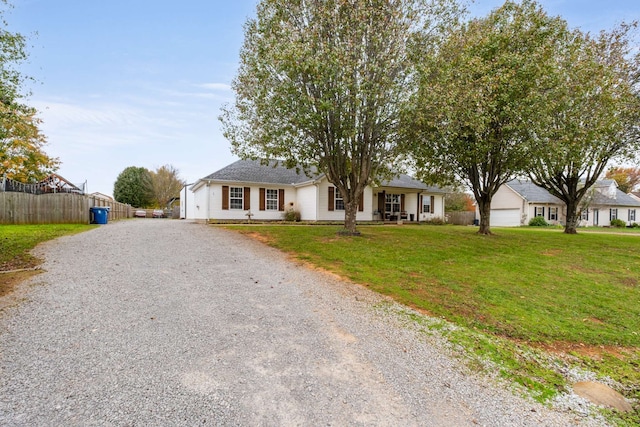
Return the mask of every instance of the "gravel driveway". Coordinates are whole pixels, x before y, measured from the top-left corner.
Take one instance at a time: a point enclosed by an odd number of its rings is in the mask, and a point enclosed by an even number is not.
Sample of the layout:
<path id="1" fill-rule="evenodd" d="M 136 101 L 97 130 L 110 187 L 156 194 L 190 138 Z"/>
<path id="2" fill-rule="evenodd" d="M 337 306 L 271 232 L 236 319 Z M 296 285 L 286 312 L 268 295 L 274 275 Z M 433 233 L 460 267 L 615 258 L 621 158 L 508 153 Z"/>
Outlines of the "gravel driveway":
<path id="1" fill-rule="evenodd" d="M 286 256 L 246 237 L 215 227 L 178 220 L 138 219 L 111 223 L 78 235 L 65 237 L 38 247 L 38 252 L 45 257 L 45 272 L 17 293 L 18 298 L 0 313 L 0 426 L 185 426 L 208 425 L 284 426 L 351 425 L 374 426 L 559 426 L 596 424 L 571 414 L 555 412 L 520 398 L 489 380 L 475 377 L 450 358 L 437 338 L 418 332 L 399 307 L 363 288 L 290 262 Z"/>

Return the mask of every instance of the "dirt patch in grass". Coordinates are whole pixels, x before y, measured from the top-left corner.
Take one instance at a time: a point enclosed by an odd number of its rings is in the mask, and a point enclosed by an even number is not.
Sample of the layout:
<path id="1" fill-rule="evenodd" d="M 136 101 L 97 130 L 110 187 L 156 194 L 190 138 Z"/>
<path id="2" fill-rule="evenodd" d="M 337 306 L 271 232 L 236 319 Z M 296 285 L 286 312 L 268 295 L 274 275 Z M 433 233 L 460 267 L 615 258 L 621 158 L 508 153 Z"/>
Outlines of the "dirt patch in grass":
<path id="1" fill-rule="evenodd" d="M 241 233 L 245 235 L 260 242 L 268 245 L 273 242 L 273 239 L 268 237 L 264 234 L 262 234 L 255 232 L 243 232 Z"/>
<path id="2" fill-rule="evenodd" d="M 0 272 L 0 298 L 13 292 L 19 284 L 23 282 L 40 273 L 42 270 L 37 270 L 32 270 L 17 271 L 7 272 Z"/>
<path id="3" fill-rule="evenodd" d="M 0 265 L 0 297 L 2 297 L 13 292 L 20 283 L 27 280 L 41 272 L 38 268 L 38 265 L 41 264 L 41 260 L 29 254 L 23 254 L 25 255 L 18 256 Z"/>
<path id="4" fill-rule="evenodd" d="M 562 357 L 566 357 L 572 354 L 576 354 L 583 357 L 588 357 L 594 360 L 602 360 L 606 354 L 623 361 L 627 359 L 633 352 L 639 350 L 637 349 L 617 346 L 603 345 L 588 345 L 581 343 L 555 342 L 553 343 L 527 343 L 527 344 L 544 350 Z"/>
<path id="5" fill-rule="evenodd" d="M 15 257 L 10 260 L 0 264 L 0 272 L 7 272 L 16 270 L 29 269 L 33 268 L 40 264 L 42 261 L 27 253 Z"/>
<path id="6" fill-rule="evenodd" d="M 543 256 L 559 256 L 563 254 L 563 250 L 559 249 L 549 249 L 543 252 L 542 253 Z"/>

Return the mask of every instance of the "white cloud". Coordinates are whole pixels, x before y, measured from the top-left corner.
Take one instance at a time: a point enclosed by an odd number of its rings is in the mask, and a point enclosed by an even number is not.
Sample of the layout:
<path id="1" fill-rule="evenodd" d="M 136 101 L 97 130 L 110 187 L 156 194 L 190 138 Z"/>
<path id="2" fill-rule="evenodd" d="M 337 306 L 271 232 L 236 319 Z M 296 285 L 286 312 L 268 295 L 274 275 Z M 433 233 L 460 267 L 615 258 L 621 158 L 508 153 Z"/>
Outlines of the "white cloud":
<path id="1" fill-rule="evenodd" d="M 161 115 L 156 111 L 138 109 L 133 106 L 120 104 L 99 104 L 83 105 L 70 100 L 66 102 L 40 100 L 32 102 L 33 106 L 39 110 L 39 116 L 43 121 L 41 128 L 52 144 L 65 146 L 70 148 L 79 146 L 88 149 L 97 147 L 131 145 L 142 144 L 168 138 L 180 125 L 179 120 L 166 113 Z"/>
<path id="2" fill-rule="evenodd" d="M 217 118 L 223 93 L 207 88 L 193 89 L 197 85 L 187 84 L 177 89 L 166 87 L 149 88 L 143 93 L 109 94 L 109 98 L 101 96 L 45 97 L 31 100 L 30 104 L 40 112 L 39 116 L 43 121 L 41 128 L 49 142 L 45 148 L 45 152 L 63 161 L 59 173 L 73 182 L 87 180 L 90 190 L 110 194 L 118 174 L 126 167 L 134 165 L 153 169 L 160 165 L 171 164 L 179 168 L 183 177 L 191 182 L 224 166 L 232 161 L 229 143 L 221 134 Z"/>

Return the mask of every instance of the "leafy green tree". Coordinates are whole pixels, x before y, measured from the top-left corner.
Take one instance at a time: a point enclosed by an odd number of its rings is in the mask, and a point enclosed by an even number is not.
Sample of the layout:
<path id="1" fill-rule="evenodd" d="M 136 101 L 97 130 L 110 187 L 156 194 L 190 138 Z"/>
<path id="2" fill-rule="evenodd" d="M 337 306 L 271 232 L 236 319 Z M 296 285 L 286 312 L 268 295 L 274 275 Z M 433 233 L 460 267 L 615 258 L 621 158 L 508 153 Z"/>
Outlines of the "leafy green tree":
<path id="1" fill-rule="evenodd" d="M 473 198 L 469 194 L 459 191 L 454 191 L 456 192 L 446 193 L 444 197 L 445 199 L 445 205 L 446 211 L 450 212 L 467 211 L 474 211 L 475 209 L 473 202 Z"/>
<path id="2" fill-rule="evenodd" d="M 162 166 L 151 172 L 151 176 L 153 185 L 154 198 L 155 202 L 158 207 L 164 208 L 172 198 L 179 196 L 181 190 L 185 184 L 185 181 L 179 178 L 179 170 L 171 165 L 167 164 Z"/>
<path id="3" fill-rule="evenodd" d="M 548 81 L 544 95 L 547 100 L 546 114 L 539 116 L 542 127 L 536 134 L 538 144 L 531 157 L 532 163 L 528 170 L 532 181 L 562 200 L 567 205 L 565 233 L 576 234 L 583 197 L 588 197 L 591 188 L 601 176 L 607 164 L 613 161 L 623 161 L 635 158 L 640 148 L 640 94 L 638 90 L 640 62 L 640 55 L 630 38 L 631 32 L 638 24 L 628 25 L 624 24 L 609 32 L 602 32 L 594 37 L 576 30 L 566 40 L 562 40 L 562 46 L 548 71 Z"/>
<path id="4" fill-rule="evenodd" d="M 364 188 L 373 181 L 389 176 L 392 167 L 401 154 L 399 147 L 399 113 L 408 98 L 411 69 L 407 48 L 408 43 L 414 35 L 432 30 L 458 13 L 452 0 L 337 0 L 315 1 L 293 0 L 261 0 L 257 8 L 257 18 L 247 21 L 238 74 L 233 83 L 236 98 L 235 105 L 225 107 L 220 118 L 225 136 L 231 141 L 233 152 L 243 158 L 282 160 L 287 166 L 322 172 L 339 191 L 344 200 L 345 214 L 344 234 L 357 234 L 356 221 L 359 200 Z"/>
<path id="5" fill-rule="evenodd" d="M 27 183 L 40 181 L 50 174 L 56 171 L 60 162 L 57 158 L 52 158 L 45 153 L 42 148 L 46 143 L 46 139 L 38 127 L 40 121 L 35 115 L 35 110 L 26 107 L 14 108 L 1 104 L 0 109 L 0 119 L 1 123 L 0 132 L 0 175 L 20 182 Z"/>
<path id="6" fill-rule="evenodd" d="M 48 156 L 43 149 L 47 142 L 45 137 L 38 128 L 40 122 L 36 115 L 36 111 L 24 104 L 23 100 L 27 94 L 22 93 L 24 82 L 29 79 L 22 75 L 16 67 L 28 58 L 25 46 L 26 40 L 24 36 L 18 33 L 12 33 L 6 29 L 8 25 L 4 17 L 4 11 L 0 11 L 0 77 L 0 177 L 4 176 L 25 183 L 39 181 L 56 170 L 59 164 L 59 160 Z M 0 6 L 8 6 L 6 0 L 0 0 Z"/>
<path id="7" fill-rule="evenodd" d="M 113 194 L 116 201 L 123 203 L 129 204 L 135 207 L 147 208 L 153 206 L 154 200 L 153 183 L 151 174 L 145 167 L 139 167 L 131 166 L 126 168 L 120 173 L 115 182 Z"/>
<path id="8" fill-rule="evenodd" d="M 616 181 L 620 190 L 626 193 L 629 193 L 635 190 L 640 184 L 640 168 L 636 167 L 626 167 L 616 166 L 608 169 L 605 177 Z"/>
<path id="9" fill-rule="evenodd" d="M 556 51 L 555 40 L 563 37 L 567 30 L 565 22 L 558 18 L 549 17 L 535 2 L 526 0 L 519 3 L 508 1 L 484 18 L 474 19 L 458 27 L 452 27 L 450 32 L 440 43 L 416 45 L 414 54 L 418 64 L 419 88 L 407 113 L 407 134 L 413 143 L 410 148 L 418 175 L 427 181 L 464 182 L 472 191 L 480 212 L 479 234 L 490 234 L 490 211 L 492 198 L 499 188 L 525 168 L 529 159 L 532 127 L 537 125 L 537 116 L 546 109 L 539 89 L 550 59 Z"/>

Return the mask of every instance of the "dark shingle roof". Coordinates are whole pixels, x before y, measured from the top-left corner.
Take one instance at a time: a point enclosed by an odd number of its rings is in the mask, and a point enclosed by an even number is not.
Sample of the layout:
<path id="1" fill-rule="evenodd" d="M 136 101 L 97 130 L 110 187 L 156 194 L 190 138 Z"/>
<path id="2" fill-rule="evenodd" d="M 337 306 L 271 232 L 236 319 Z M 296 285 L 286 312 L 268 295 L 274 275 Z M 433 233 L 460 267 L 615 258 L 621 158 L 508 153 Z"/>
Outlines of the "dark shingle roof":
<path id="1" fill-rule="evenodd" d="M 527 180 L 519 180 L 515 179 L 507 182 L 507 185 L 529 202 L 536 203 L 564 204 L 561 200 L 551 194 L 545 189 L 538 186 Z"/>
<path id="2" fill-rule="evenodd" d="M 640 202 L 634 198 L 626 194 L 622 191 L 616 188 L 616 192 L 615 197 L 610 197 L 606 195 L 599 192 L 595 192 L 594 197 L 591 203 L 592 205 L 613 206 L 625 206 L 640 207 Z"/>
<path id="3" fill-rule="evenodd" d="M 298 174 L 295 169 L 290 169 L 276 161 L 270 161 L 268 165 L 261 164 L 260 160 L 239 160 L 203 178 L 202 181 L 208 180 L 249 183 L 254 183 L 290 185 L 302 184 L 319 178 L 322 174 L 316 174 L 312 176 L 307 176 L 301 169 Z M 445 190 L 434 186 L 429 186 L 407 175 L 402 174 L 394 178 L 381 184 L 383 186 L 414 189 L 437 193 L 445 193 Z"/>
<path id="4" fill-rule="evenodd" d="M 519 194 L 529 202 L 534 203 L 541 203 L 564 204 L 561 200 L 551 194 L 543 188 L 537 186 L 531 182 L 526 180 L 516 180 L 508 181 L 507 185 Z M 616 188 L 616 193 L 615 197 L 610 197 L 597 190 L 594 193 L 592 205 L 612 206 L 627 206 L 640 207 L 640 202 Z M 603 180 L 596 183 L 593 188 L 608 188 L 612 184 L 613 180 Z"/>
<path id="5" fill-rule="evenodd" d="M 414 189 L 421 190 L 432 193 L 446 193 L 446 190 L 436 186 L 429 186 L 422 182 L 408 175 L 402 174 L 395 177 L 390 180 L 382 182 L 380 186 L 389 187 L 393 187 Z"/>
<path id="6" fill-rule="evenodd" d="M 239 160 L 203 178 L 203 180 L 211 180 L 237 182 L 279 184 L 283 184 L 294 185 L 310 181 L 316 178 L 307 176 L 301 170 L 298 174 L 295 169 L 288 169 L 276 161 L 270 161 L 268 165 L 264 165 L 258 160 Z"/>

